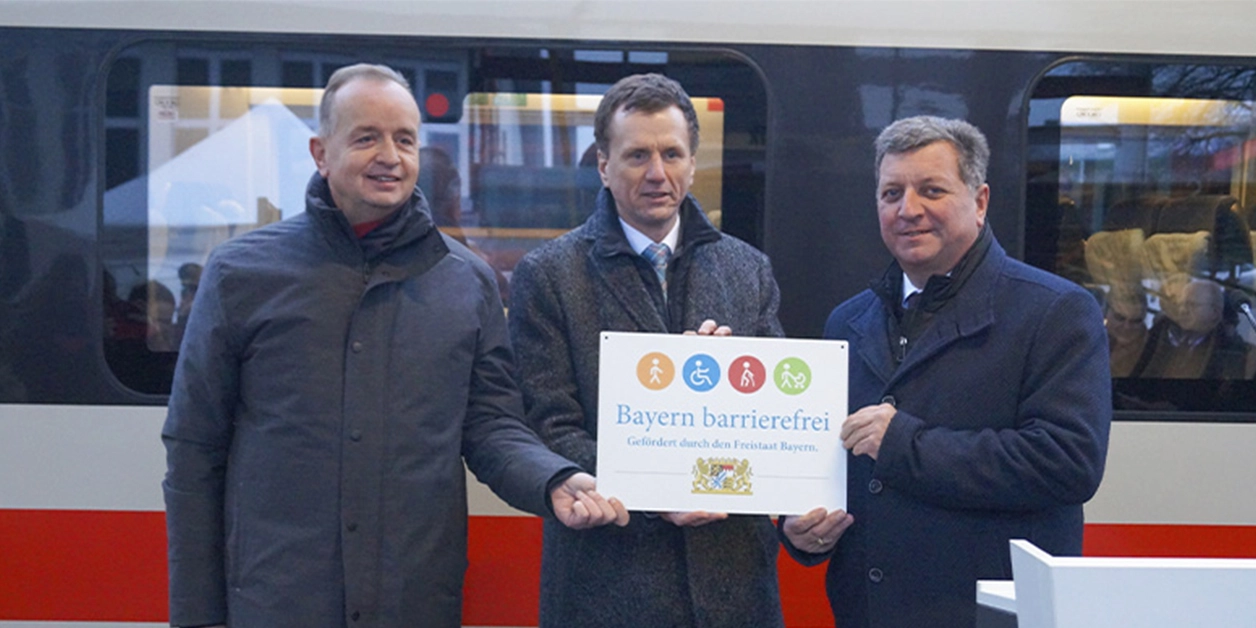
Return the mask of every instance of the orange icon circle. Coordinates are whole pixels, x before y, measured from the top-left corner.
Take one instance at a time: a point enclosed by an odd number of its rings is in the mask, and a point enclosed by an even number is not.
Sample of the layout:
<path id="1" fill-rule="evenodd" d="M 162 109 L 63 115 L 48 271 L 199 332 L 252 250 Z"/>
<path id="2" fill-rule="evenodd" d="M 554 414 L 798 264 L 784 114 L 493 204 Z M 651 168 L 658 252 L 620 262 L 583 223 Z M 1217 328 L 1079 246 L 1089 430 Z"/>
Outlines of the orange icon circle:
<path id="1" fill-rule="evenodd" d="M 661 390 L 669 386 L 675 375 L 675 367 L 673 362 L 664 354 L 657 352 L 651 352 L 642 357 L 637 366 L 636 373 L 641 384 L 649 390 Z"/>

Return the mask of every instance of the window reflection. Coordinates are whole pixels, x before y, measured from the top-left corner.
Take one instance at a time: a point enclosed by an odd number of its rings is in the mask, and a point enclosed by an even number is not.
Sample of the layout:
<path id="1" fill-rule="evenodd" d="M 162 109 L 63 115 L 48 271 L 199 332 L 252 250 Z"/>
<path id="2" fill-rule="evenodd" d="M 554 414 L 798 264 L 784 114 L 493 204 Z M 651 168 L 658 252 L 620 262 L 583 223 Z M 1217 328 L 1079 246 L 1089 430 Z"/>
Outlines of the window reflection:
<path id="1" fill-rule="evenodd" d="M 321 88 L 216 86 L 217 76 L 210 76 L 209 85 L 152 84 L 140 89 L 140 115 L 111 120 L 117 129 L 138 129 L 131 150 L 110 154 L 109 171 L 121 175 L 125 164 L 136 164 L 135 173 L 114 178 L 104 195 L 103 261 L 109 286 L 104 303 L 107 358 L 126 386 L 146 392 L 165 392 L 203 267 L 213 248 L 231 237 L 304 211 L 304 188 L 315 167 L 308 150 L 309 139 L 316 133 Z M 601 96 L 540 93 L 471 93 L 438 116 L 428 111 L 422 126 L 419 187 L 427 198 L 436 226 L 483 258 L 496 272 L 503 302 L 508 302 L 511 272 L 525 253 L 581 224 L 591 212 L 601 184 L 594 145 L 593 118 Z M 720 98 L 693 98 L 704 134 L 692 191 L 717 227 L 720 223 L 723 176 L 724 104 Z M 181 58 L 176 78 L 222 74 L 221 65 Z M 284 82 L 315 68 L 284 63 Z M 433 81 L 431 70 L 418 95 L 458 81 Z"/>
<path id="2" fill-rule="evenodd" d="M 1226 302 L 1254 292 L 1256 278 L 1250 232 L 1243 207 L 1256 196 L 1248 176 L 1251 149 L 1256 143 L 1250 103 L 1229 101 L 1122 97 L 1072 97 L 1061 104 L 1060 170 L 1062 201 L 1076 210 L 1062 213 L 1061 240 L 1067 232 L 1064 221 L 1072 215 L 1079 225 L 1088 214 L 1101 228 L 1081 241 L 1091 286 L 1113 303 L 1108 308 L 1114 355 L 1114 376 L 1183 379 L 1239 379 L 1253 376 L 1247 362 L 1251 344 L 1240 336 L 1238 312 Z M 1131 366 L 1135 332 L 1121 322 L 1137 311 L 1133 301 L 1146 294 L 1149 326 L 1144 348 Z"/>
<path id="3" fill-rule="evenodd" d="M 420 183 L 443 231 L 465 242 L 495 269 L 506 298 L 511 272 L 525 253 L 581 224 L 592 211 L 601 183 L 594 144 L 593 120 L 601 95 L 498 93 L 469 93 L 463 105 L 464 118 L 446 132 L 459 139 L 458 154 L 466 155 L 461 165 L 445 147 L 431 147 L 421 155 Z M 697 155 L 697 170 L 691 190 L 714 223 L 719 226 L 723 180 L 723 101 L 717 98 L 693 98 L 703 133 L 703 144 Z M 462 198 L 454 199 L 454 185 L 462 185 Z"/>
<path id="4" fill-rule="evenodd" d="M 1256 121 L 1253 117 L 1256 70 L 1236 67 L 1227 72 L 1165 66 L 1075 63 L 1055 69 L 1037 89 L 1045 96 L 1031 101 L 1029 205 L 1040 213 L 1031 219 L 1027 258 L 1087 287 L 1103 303 L 1118 409 L 1205 410 L 1256 409 L 1237 385 L 1256 375 L 1256 322 L 1243 315 L 1242 305 L 1256 297 L 1256 265 L 1250 219 L 1256 200 Z M 1134 93 L 1121 96 L 1085 95 L 1089 90 Z M 1204 80 L 1209 77 L 1229 77 L 1221 83 Z M 1058 97 L 1069 90 L 1081 95 Z M 1047 197 L 1056 201 L 1048 211 Z"/>

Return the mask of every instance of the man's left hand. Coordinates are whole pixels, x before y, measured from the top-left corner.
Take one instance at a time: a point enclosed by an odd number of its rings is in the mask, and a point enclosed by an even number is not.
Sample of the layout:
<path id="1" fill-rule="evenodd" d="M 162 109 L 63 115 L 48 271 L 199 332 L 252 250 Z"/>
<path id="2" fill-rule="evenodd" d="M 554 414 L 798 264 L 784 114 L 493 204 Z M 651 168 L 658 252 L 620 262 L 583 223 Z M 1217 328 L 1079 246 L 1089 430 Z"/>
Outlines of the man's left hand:
<path id="1" fill-rule="evenodd" d="M 616 498 L 606 499 L 596 491 L 596 479 L 587 473 L 580 472 L 573 475 L 551 492 L 551 505 L 558 520 L 568 527 L 574 529 L 585 529 L 605 525 L 612 522 L 621 527 L 629 523 L 629 513 L 621 502 Z"/>
<path id="2" fill-rule="evenodd" d="M 840 434 L 845 448 L 849 449 L 853 455 L 861 455 L 866 454 L 875 460 L 878 456 L 881 443 L 890 423 L 897 411 L 893 405 L 883 404 L 865 406 L 849 416 L 843 424 Z"/>

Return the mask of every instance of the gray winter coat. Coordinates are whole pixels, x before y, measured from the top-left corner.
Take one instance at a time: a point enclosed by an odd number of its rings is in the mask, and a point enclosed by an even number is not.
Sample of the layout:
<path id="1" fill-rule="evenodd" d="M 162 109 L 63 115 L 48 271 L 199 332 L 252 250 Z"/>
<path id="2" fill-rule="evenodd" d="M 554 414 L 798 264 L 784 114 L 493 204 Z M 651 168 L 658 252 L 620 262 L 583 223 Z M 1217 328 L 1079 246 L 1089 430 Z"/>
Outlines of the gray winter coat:
<path id="1" fill-rule="evenodd" d="M 513 379 L 507 333 L 493 272 L 470 251 L 435 230 L 417 190 L 409 205 L 360 241 L 332 204 L 325 179 L 315 174 L 307 191 L 307 212 L 225 243 L 211 255 L 188 324 L 163 435 L 169 457 L 164 487 L 168 518 L 171 622 L 179 626 L 227 622 L 234 628 L 374 626 L 459 627 L 466 556 L 467 511 L 463 463 L 513 506 L 536 513 L 547 513 L 547 483 L 575 467 L 547 450 L 520 420 L 522 405 Z"/>
<path id="2" fill-rule="evenodd" d="M 736 335 L 781 336 L 777 314 L 779 294 L 767 257 L 741 241 L 720 233 L 707 221 L 691 196 L 681 207 L 681 240 L 669 270 L 666 316 L 660 284 L 651 266 L 630 248 L 619 223 L 611 194 L 603 189 L 596 210 L 583 226 L 529 254 L 517 265 L 512 282 L 511 332 L 516 348 L 529 422 L 551 448 L 591 470 L 596 464 L 599 331 L 677 332 L 697 328 L 705 318 L 729 325 Z M 767 516 L 732 516 L 727 520 L 694 528 L 683 528 L 635 512 L 628 527 L 573 531 L 547 524 L 544 530 L 540 619 L 541 627 L 769 627 L 782 625 L 776 566 L 778 544 Z"/>

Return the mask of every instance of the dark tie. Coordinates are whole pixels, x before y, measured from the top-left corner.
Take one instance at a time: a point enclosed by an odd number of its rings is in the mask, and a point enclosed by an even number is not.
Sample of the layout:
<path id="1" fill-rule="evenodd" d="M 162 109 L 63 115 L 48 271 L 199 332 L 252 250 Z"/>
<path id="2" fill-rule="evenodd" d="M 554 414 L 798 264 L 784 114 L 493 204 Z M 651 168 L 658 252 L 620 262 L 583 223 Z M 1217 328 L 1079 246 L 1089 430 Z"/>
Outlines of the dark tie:
<path id="1" fill-rule="evenodd" d="M 666 272 L 668 263 L 671 256 L 671 250 L 666 244 L 658 243 L 652 243 L 642 252 L 642 256 L 646 258 L 653 266 L 657 274 L 664 297 L 666 299 L 667 291 Z"/>
<path id="2" fill-rule="evenodd" d="M 917 290 L 908 295 L 904 302 L 904 306 L 903 307 L 905 311 L 912 309 L 918 304 L 922 292 Z"/>

